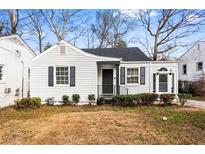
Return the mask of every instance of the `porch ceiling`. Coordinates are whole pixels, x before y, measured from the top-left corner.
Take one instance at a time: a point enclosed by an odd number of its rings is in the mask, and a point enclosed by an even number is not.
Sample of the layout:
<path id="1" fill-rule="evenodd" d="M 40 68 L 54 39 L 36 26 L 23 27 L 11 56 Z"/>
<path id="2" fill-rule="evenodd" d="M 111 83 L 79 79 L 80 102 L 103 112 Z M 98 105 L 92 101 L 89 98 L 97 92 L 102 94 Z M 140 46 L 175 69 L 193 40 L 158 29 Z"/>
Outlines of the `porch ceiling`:
<path id="1" fill-rule="evenodd" d="M 97 64 L 120 64 L 120 61 L 97 61 Z"/>

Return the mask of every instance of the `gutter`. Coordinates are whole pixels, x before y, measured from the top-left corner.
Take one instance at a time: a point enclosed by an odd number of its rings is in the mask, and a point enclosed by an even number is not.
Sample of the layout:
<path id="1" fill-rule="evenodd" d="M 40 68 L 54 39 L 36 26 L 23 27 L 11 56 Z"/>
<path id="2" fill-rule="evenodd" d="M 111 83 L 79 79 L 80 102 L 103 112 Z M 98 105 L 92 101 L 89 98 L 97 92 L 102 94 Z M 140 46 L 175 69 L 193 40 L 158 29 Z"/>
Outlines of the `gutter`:
<path id="1" fill-rule="evenodd" d="M 151 94 L 151 85 L 150 87 L 151 79 L 151 62 L 149 62 L 149 91 Z"/>

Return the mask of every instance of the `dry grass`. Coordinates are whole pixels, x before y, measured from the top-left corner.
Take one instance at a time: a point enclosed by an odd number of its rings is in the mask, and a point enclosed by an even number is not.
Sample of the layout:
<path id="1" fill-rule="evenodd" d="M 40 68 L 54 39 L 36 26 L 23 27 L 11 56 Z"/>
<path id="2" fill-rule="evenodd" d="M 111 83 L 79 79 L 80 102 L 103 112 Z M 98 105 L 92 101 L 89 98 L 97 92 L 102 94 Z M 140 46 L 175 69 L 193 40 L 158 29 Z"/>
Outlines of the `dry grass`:
<path id="1" fill-rule="evenodd" d="M 125 108 L 106 106 L 43 106 L 41 109 L 28 111 L 17 111 L 11 107 L 0 110 L 0 144 L 205 144 L 205 111 L 203 110 L 184 107 L 170 106 L 164 107 L 154 106 L 130 108 Z M 166 116 L 168 117 L 168 121 L 163 121 L 161 117 Z"/>

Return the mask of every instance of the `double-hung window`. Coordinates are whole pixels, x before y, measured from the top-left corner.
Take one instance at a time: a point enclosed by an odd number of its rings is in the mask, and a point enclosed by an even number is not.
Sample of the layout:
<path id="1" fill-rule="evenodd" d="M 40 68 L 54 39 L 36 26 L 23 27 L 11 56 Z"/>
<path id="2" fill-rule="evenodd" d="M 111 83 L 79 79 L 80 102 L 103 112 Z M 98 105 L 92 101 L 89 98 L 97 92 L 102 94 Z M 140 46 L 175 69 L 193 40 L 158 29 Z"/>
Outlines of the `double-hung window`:
<path id="1" fill-rule="evenodd" d="M 203 62 L 197 62 L 197 71 L 199 71 L 203 70 Z"/>
<path id="2" fill-rule="evenodd" d="M 127 68 L 127 84 L 139 84 L 139 68 Z"/>
<path id="3" fill-rule="evenodd" d="M 3 66 L 0 65 L 0 81 L 4 80 L 3 79 Z"/>
<path id="4" fill-rule="evenodd" d="M 187 65 L 185 64 L 183 65 L 182 66 L 182 74 L 185 75 L 187 74 Z"/>
<path id="5" fill-rule="evenodd" d="M 69 83 L 69 67 L 67 66 L 59 66 L 57 67 L 56 68 L 56 85 L 68 85 Z"/>

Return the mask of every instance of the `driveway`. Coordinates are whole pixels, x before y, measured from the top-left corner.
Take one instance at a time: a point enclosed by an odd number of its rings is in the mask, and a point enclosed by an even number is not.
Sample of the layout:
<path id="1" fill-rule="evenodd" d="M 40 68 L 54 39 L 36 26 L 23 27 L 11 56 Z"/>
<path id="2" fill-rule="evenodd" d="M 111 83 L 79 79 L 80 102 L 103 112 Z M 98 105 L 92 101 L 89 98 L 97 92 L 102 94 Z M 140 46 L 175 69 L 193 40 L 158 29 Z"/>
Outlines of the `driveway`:
<path id="1" fill-rule="evenodd" d="M 205 101 L 189 100 L 185 103 L 186 106 L 190 106 L 200 108 L 205 109 Z"/>

